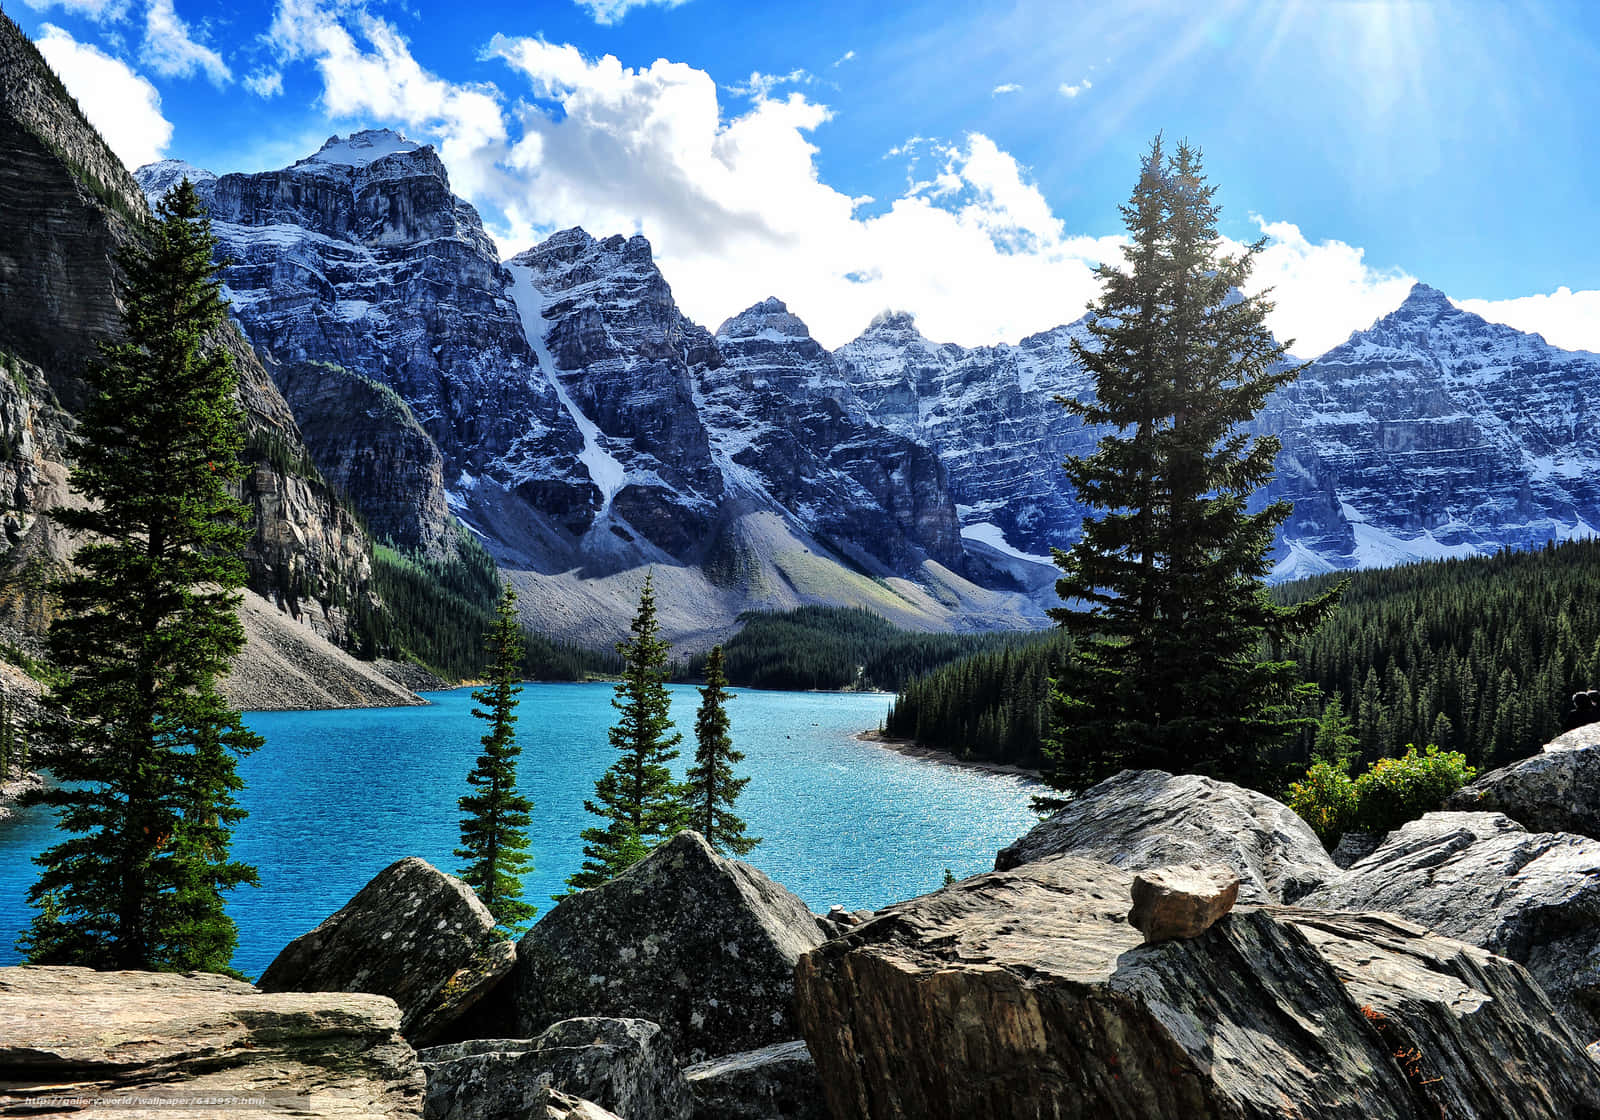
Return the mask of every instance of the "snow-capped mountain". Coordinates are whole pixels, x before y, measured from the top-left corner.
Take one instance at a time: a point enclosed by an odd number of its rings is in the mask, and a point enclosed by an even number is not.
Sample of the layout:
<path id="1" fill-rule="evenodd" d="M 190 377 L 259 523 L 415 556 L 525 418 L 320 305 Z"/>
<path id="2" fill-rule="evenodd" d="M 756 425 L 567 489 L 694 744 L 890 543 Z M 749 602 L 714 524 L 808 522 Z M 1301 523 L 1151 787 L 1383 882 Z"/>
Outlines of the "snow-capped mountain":
<path id="1" fill-rule="evenodd" d="M 150 195 L 188 174 L 211 206 L 233 313 L 257 349 L 274 360 L 290 404 L 321 413 L 345 397 L 369 403 L 345 409 L 337 423 L 306 424 L 333 442 L 312 444 L 320 467 L 364 509 L 378 532 L 424 551 L 448 538 L 445 506 L 482 535 L 520 584 L 545 629 L 595 636 L 626 616 L 618 606 L 647 565 L 687 604 L 674 630 L 715 635 L 743 608 L 818 602 L 862 603 L 915 626 L 1018 625 L 1041 619 L 1027 580 L 965 557 L 945 469 L 928 448 L 873 421 L 852 397 L 829 356 L 780 305 L 761 305 L 728 323 L 720 339 L 681 315 L 643 237 L 595 239 L 580 229 L 564 231 L 502 265 L 473 208 L 453 195 L 435 151 L 383 130 L 330 139 L 319 152 L 280 171 L 212 177 L 198 169 L 153 164 L 137 174 Z M 418 424 L 438 450 L 437 475 L 402 429 Z M 336 446 L 338 429 L 372 454 L 349 455 Z M 406 407 L 400 415 L 372 391 L 392 390 Z M 419 489 L 412 507 L 397 499 L 405 485 Z"/>

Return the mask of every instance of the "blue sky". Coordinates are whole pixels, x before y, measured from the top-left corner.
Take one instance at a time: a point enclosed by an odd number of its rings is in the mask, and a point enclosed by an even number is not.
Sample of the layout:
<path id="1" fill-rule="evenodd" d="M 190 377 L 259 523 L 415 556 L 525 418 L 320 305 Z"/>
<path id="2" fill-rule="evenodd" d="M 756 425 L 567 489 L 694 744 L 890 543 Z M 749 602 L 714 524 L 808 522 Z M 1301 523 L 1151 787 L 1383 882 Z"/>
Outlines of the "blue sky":
<path id="1" fill-rule="evenodd" d="M 330 133 L 387 125 L 439 147 L 457 191 L 476 203 L 507 256 L 561 225 L 582 224 L 595 234 L 644 231 L 685 309 L 708 326 L 769 294 L 784 298 L 830 346 L 849 339 L 882 307 L 911 309 L 930 338 L 968 343 L 1008 340 L 1076 317 L 1094 292 L 1091 265 L 1111 252 L 1139 156 L 1158 129 L 1201 145 L 1233 239 L 1270 238 L 1257 275 L 1278 293 L 1277 329 L 1310 356 L 1395 306 L 1418 278 L 1484 315 L 1543 332 L 1559 345 L 1600 349 L 1600 171 L 1591 121 L 1600 85 L 1600 5 L 1374 0 L 1238 3 L 756 3 L 630 0 L 444 3 L 437 0 L 12 0 L 9 7 L 125 159 L 177 156 L 220 172 L 281 166 L 313 151 Z"/>

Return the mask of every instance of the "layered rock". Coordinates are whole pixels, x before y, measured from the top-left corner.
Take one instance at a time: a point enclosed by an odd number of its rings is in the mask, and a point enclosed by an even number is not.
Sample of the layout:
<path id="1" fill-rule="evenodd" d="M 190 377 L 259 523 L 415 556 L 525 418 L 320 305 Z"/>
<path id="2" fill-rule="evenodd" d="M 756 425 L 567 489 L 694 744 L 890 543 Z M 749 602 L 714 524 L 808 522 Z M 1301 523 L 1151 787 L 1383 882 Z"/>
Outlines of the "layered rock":
<path id="1" fill-rule="evenodd" d="M 1499 813 L 1431 812 L 1389 834 L 1378 849 L 1352 865 L 1347 873 L 1301 899 L 1301 905 L 1338 910 L 1383 910 L 1402 915 L 1442 935 L 1479 946 L 1525 965 L 1585 1044 L 1600 1039 L 1600 842 L 1568 833 L 1531 833 Z"/>
<path id="2" fill-rule="evenodd" d="M 1484 774 L 1451 796 L 1444 808 L 1461 811 L 1491 811 L 1501 813 L 1533 832 L 1572 832 L 1591 837 L 1600 837 L 1600 724 L 1588 724 L 1571 730 L 1547 744 L 1539 754 Z"/>
<path id="3" fill-rule="evenodd" d="M 986 874 L 897 906 L 802 958 L 797 973 L 799 1016 L 836 1120 L 853 1118 L 1090 1117 L 1281 1118 L 1580 1117 L 1600 1098 L 1600 1073 L 1524 970 L 1511 962 L 1383 915 L 1340 915 L 1273 907 L 1236 911 L 1198 937 L 1146 946 L 1125 918 L 1132 876 L 1105 863 L 1059 855 L 1012 871 Z"/>
<path id="4" fill-rule="evenodd" d="M 794 1041 L 716 1058 L 692 1065 L 684 1071 L 694 1102 L 694 1120 L 829 1120 L 822 1084 L 814 1062 L 804 1041 Z"/>
<path id="5" fill-rule="evenodd" d="M 1159 771 L 1125 771 L 1073 797 L 1064 808 L 996 855 L 996 870 L 1006 870 L 1053 855 L 1067 853 L 1105 861 L 1132 871 L 1173 865 L 1223 862 L 1242 879 L 1238 897 L 1247 903 L 1295 902 L 1317 887 L 1342 874 L 1304 821 L 1282 804 L 1252 790 L 1197 775 L 1174 775 Z"/>
<path id="6" fill-rule="evenodd" d="M 692 1104 L 684 1074 L 659 1025 L 641 1020 L 588 1017 L 559 1021 L 532 1039 L 483 1039 L 424 1049 L 418 1054 L 428 1077 L 424 1115 L 430 1120 L 491 1120 L 530 1114 L 551 1090 L 591 1102 L 630 1120 L 690 1120 Z"/>
<path id="7" fill-rule="evenodd" d="M 516 957 L 514 943 L 494 936 L 495 918 L 463 881 L 440 872 L 420 858 L 408 857 L 389 866 L 365 886 L 351 901 L 316 927 L 287 945 L 262 974 L 258 986 L 264 991 L 344 991 L 377 993 L 392 998 L 402 1010 L 402 1029 L 409 1040 L 421 1046 L 443 1035 L 511 971 Z"/>
<path id="8" fill-rule="evenodd" d="M 698 833 L 683 831 L 609 883 L 564 897 L 519 943 L 514 981 L 519 1032 L 531 1036 L 557 1021 L 579 1015 L 638 1017 L 660 1024 L 676 1051 L 689 1062 L 794 1038 L 793 973 L 798 956 L 824 941 L 817 922 L 801 900 L 750 866 L 718 856 Z"/>
<path id="9" fill-rule="evenodd" d="M 0 969 L 0 1115 L 58 1114 L 69 1110 L 45 1101 L 63 1098 L 163 1098 L 182 1102 L 182 1115 L 200 1120 L 256 1115 L 265 1096 L 270 1106 L 322 1117 L 420 1118 L 425 1079 L 414 1053 L 399 1034 L 400 1013 L 391 999 L 362 994 L 269 994 L 223 976 L 93 971 L 85 968 L 28 966 Z"/>

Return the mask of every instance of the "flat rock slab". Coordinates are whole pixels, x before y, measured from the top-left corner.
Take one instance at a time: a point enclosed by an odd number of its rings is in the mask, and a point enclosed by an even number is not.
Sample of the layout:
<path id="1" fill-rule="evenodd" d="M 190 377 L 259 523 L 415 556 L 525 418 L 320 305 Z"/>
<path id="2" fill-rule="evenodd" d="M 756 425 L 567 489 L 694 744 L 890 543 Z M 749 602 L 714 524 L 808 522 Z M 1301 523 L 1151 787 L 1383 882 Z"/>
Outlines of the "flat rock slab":
<path id="1" fill-rule="evenodd" d="M 968 1120 L 972 1117 L 1226 1120 L 1355 1120 L 1457 1116 L 1501 1120 L 1576 1119 L 1600 1096 L 1600 1073 L 1521 966 L 1390 916 L 1327 913 L 1280 907 L 1240 908 L 1197 937 L 1148 945 L 1124 919 L 1133 876 L 1101 862 L 1061 856 L 969 880 L 896 906 L 802 958 L 797 973 L 797 1005 L 807 1043 L 817 1062 L 834 1120 Z M 1416 1074 L 1396 1054 L 1414 1048 L 1424 1056 Z"/>
<path id="2" fill-rule="evenodd" d="M 1239 894 L 1240 880 L 1231 868 L 1219 863 L 1154 869 L 1135 874 L 1131 888 L 1132 908 L 1128 917 L 1129 923 L 1142 932 L 1149 943 L 1198 936 L 1233 908 Z"/>
<path id="3" fill-rule="evenodd" d="M 690 1120 L 691 1098 L 681 1067 L 659 1025 L 641 1020 L 590 1017 L 560 1021 L 532 1040 L 498 1039 L 477 1040 L 424 1049 L 418 1054 L 427 1075 L 426 1120 L 492 1120 L 536 1114 L 552 1089 L 603 1107 L 631 1120 Z"/>
<path id="4" fill-rule="evenodd" d="M 695 1102 L 694 1120 L 830 1120 L 820 1076 L 804 1041 L 795 1041 L 713 1059 L 687 1067 L 685 1075 Z"/>
<path id="5" fill-rule="evenodd" d="M 1303 905 L 1329 909 L 1391 911 L 1441 934 L 1490 950 L 1524 964 L 1585 1043 L 1600 1039 L 1600 842 L 1570 833 L 1532 833 L 1499 813 L 1437 812 L 1392 831 L 1372 854 L 1352 865 L 1344 877 L 1304 898 Z"/>
<path id="6" fill-rule="evenodd" d="M 561 899 L 520 941 L 514 983 L 518 1033 L 532 1036 L 559 1020 L 585 1015 L 636 1017 L 660 1024 L 678 1054 L 690 1062 L 794 1038 L 798 1032 L 792 1015 L 794 966 L 801 954 L 824 942 L 818 922 L 801 900 L 753 868 L 717 855 L 697 832 L 682 832 L 611 882 Z"/>
<path id="7" fill-rule="evenodd" d="M 300 1098 L 295 1116 L 421 1118 L 424 1079 L 414 1053 L 399 1034 L 400 1014 L 392 999 L 364 994 L 266 994 L 244 983 L 215 975 L 93 971 L 82 967 L 0 967 L 0 1116 L 58 1115 L 71 1110 L 38 1107 L 42 1097 L 274 1098 Z M 271 1116 L 274 1112 L 246 1103 L 147 1110 L 104 1107 L 74 1114 L 92 1116 L 179 1116 L 201 1120 Z"/>
<path id="8" fill-rule="evenodd" d="M 468 885 L 413 856 L 394 863 L 376 876 L 345 906 L 285 948 L 263 973 L 258 986 L 265 991 L 338 991 L 371 993 L 391 997 L 402 1010 L 402 1032 L 415 1045 L 424 1045 L 442 1035 L 510 973 L 515 963 L 515 945 L 494 935 L 495 920 Z"/>
<path id="9" fill-rule="evenodd" d="M 1311 829 L 1288 807 L 1254 791 L 1206 777 L 1145 770 L 1125 771 L 1075 796 L 1066 806 L 996 855 L 995 870 L 1008 870 L 1051 855 L 1074 854 L 1134 871 L 1173 865 L 1224 863 L 1241 877 L 1240 900 L 1247 903 L 1291 903 L 1318 886 L 1337 879 L 1341 873 Z"/>
<path id="10" fill-rule="evenodd" d="M 1455 811 L 1492 811 L 1504 814 L 1533 832 L 1569 832 L 1600 839 L 1600 724 L 1590 724 L 1570 730 L 1545 746 L 1541 753 L 1482 775 L 1453 794 L 1443 808 Z"/>

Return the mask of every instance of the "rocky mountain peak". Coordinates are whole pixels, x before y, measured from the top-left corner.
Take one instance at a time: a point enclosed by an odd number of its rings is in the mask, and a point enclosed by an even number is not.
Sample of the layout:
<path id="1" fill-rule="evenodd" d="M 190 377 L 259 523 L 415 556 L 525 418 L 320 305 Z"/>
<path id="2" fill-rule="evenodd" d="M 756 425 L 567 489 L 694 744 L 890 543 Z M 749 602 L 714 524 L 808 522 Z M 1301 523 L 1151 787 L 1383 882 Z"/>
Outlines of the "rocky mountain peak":
<path id="1" fill-rule="evenodd" d="M 407 138 L 401 133 L 388 129 L 369 129 L 352 133 L 349 137 L 331 136 L 317 152 L 293 165 L 320 164 L 354 167 L 364 167 L 389 155 L 422 150 L 425 146 Z"/>
<path id="2" fill-rule="evenodd" d="M 862 336 L 890 337 L 895 336 L 920 336 L 913 313 L 899 310 L 885 309 L 874 316 Z"/>
<path id="3" fill-rule="evenodd" d="M 200 187 L 213 183 L 219 177 L 214 173 L 181 159 L 165 159 L 141 166 L 134 172 L 134 176 L 152 207 L 185 178 Z"/>
<path id="4" fill-rule="evenodd" d="M 715 332 L 719 340 L 741 340 L 760 339 L 772 341 L 809 340 L 811 336 L 805 322 L 789 311 L 782 301 L 773 296 L 726 320 Z"/>

